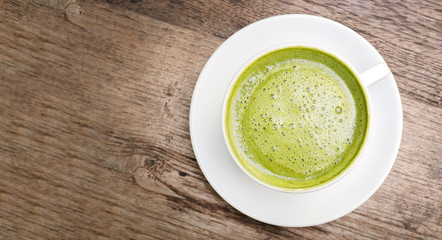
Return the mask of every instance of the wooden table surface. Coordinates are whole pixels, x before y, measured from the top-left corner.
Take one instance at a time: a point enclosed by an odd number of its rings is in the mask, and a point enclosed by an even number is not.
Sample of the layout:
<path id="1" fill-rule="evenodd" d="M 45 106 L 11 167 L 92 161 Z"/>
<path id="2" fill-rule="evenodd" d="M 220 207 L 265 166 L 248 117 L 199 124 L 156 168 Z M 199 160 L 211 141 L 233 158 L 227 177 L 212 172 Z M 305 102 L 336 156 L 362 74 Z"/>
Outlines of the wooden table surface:
<path id="1" fill-rule="evenodd" d="M 73 0 L 0 0 L 0 239 L 221 239 L 283 239 L 288 238 L 331 239 L 442 239 L 442 92 L 442 5 L 440 1 L 345 1 L 334 3 L 304 0 L 300 1 L 211 1 Z M 337 220 L 319 226 L 303 228 L 284 228 L 261 223 L 244 215 L 232 207 L 215 192 L 203 175 L 193 153 L 189 131 L 189 110 L 193 89 L 204 64 L 219 45 L 239 29 L 262 18 L 287 13 L 304 13 L 327 17 L 350 27 L 367 39 L 380 53 L 389 65 L 397 81 L 403 105 L 404 123 L 402 142 L 394 167 L 381 187 L 368 201 L 351 213 Z"/>

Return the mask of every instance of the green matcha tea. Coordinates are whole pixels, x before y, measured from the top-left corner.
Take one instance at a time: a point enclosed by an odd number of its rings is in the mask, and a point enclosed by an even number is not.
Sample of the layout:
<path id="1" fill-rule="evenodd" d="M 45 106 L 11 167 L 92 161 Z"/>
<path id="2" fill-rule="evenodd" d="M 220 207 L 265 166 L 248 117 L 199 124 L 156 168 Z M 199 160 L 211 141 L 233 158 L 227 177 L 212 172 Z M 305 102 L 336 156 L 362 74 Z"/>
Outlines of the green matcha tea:
<path id="1" fill-rule="evenodd" d="M 318 49 L 303 47 L 288 47 L 270 52 L 260 57 L 249 65 L 239 76 L 228 94 L 226 102 L 225 123 L 226 135 L 232 151 L 242 166 L 255 178 L 274 187 L 285 189 L 309 189 L 326 183 L 336 178 L 349 167 L 358 155 L 366 137 L 368 125 L 368 107 L 364 92 L 356 76 L 345 64 L 335 57 Z"/>

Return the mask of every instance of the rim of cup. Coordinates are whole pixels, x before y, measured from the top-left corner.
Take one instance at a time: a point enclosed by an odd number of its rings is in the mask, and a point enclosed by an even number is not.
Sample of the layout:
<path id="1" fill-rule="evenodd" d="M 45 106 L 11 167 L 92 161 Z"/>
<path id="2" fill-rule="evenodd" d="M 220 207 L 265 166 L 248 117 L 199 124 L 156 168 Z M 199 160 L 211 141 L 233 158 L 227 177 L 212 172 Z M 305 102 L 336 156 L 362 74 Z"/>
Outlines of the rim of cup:
<path id="1" fill-rule="evenodd" d="M 371 134 L 371 101 L 367 89 L 368 85 L 363 82 L 361 75 L 346 59 L 331 51 L 312 44 L 299 42 L 290 42 L 288 43 L 279 44 L 264 50 L 255 55 L 249 59 L 240 67 L 231 80 L 224 96 L 222 110 L 222 128 L 224 140 L 230 154 L 234 161 L 245 174 L 260 184 L 268 188 L 278 191 L 288 193 L 305 193 L 317 191 L 329 187 L 342 179 L 349 174 L 361 159 L 368 143 Z M 230 142 L 227 136 L 226 119 L 226 106 L 232 90 L 236 84 L 239 77 L 243 72 L 248 67 L 261 57 L 277 50 L 293 47 L 304 47 L 321 51 L 326 53 L 334 57 L 343 63 L 356 77 L 360 85 L 367 104 L 367 126 L 363 142 L 355 158 L 351 161 L 350 166 L 345 169 L 329 180 L 323 183 L 306 188 L 290 188 L 275 186 L 267 183 L 258 179 L 246 170 L 238 160 L 231 148 Z"/>

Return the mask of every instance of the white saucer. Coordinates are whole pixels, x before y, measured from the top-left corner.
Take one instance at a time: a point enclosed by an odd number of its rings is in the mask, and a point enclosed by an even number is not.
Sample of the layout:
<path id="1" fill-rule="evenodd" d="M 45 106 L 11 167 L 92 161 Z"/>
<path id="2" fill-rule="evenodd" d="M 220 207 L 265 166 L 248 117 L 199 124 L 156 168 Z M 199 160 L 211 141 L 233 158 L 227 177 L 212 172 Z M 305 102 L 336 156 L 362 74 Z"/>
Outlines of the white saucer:
<path id="1" fill-rule="evenodd" d="M 240 30 L 224 42 L 209 59 L 201 73 L 194 90 L 190 112 L 190 131 L 193 148 L 200 167 L 206 178 L 219 195 L 235 208 L 245 214 L 260 221 L 275 225 L 295 227 L 318 225 L 341 217 L 355 209 L 367 200 L 381 185 L 392 167 L 399 149 L 402 131 L 402 108 L 398 89 L 392 74 L 367 88 L 372 102 L 372 134 L 363 157 L 351 172 L 338 182 L 326 188 L 313 192 L 298 194 L 283 193 L 264 187 L 243 173 L 231 157 L 224 142 L 221 121 L 222 102 L 226 89 L 237 71 L 245 62 L 258 53 L 273 46 L 289 42 L 297 42 L 310 43 L 333 52 L 348 60 L 360 73 L 379 63 L 384 61 L 378 52 L 362 37 L 346 26 L 325 18 L 307 15 L 283 15 L 269 18 L 256 22 Z"/>

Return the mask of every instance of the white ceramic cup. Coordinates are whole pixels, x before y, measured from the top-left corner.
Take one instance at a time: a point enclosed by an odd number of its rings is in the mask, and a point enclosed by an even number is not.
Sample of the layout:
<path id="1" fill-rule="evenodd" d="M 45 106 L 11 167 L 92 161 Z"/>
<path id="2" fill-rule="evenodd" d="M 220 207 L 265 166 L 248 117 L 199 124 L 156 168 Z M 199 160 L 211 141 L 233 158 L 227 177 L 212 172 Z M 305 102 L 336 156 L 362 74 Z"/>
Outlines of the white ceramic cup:
<path id="1" fill-rule="evenodd" d="M 358 73 L 352 65 L 347 60 L 336 54 L 328 50 L 310 44 L 302 43 L 288 43 L 286 44 L 278 45 L 265 50 L 259 53 L 246 62 L 237 72 L 231 82 L 225 94 L 223 103 L 222 116 L 222 124 L 224 139 L 230 154 L 236 163 L 244 173 L 260 184 L 272 189 L 279 191 L 291 193 L 303 193 L 310 192 L 325 188 L 335 183 L 346 176 L 360 160 L 370 138 L 371 112 L 370 98 L 367 91 L 368 86 L 382 79 L 391 73 L 386 63 L 380 63 L 362 73 Z M 330 54 L 341 61 L 352 71 L 359 81 L 365 96 L 367 104 L 368 121 L 365 139 L 355 159 L 351 163 L 350 167 L 349 167 L 339 174 L 339 176 L 331 180 L 313 187 L 305 189 L 299 188 L 285 188 L 273 186 L 258 179 L 248 172 L 241 164 L 233 152 L 231 148 L 227 134 L 226 121 L 226 106 L 232 90 L 242 72 L 259 58 L 269 53 L 281 49 L 288 48 L 291 47 L 303 47 L 312 48 Z"/>

